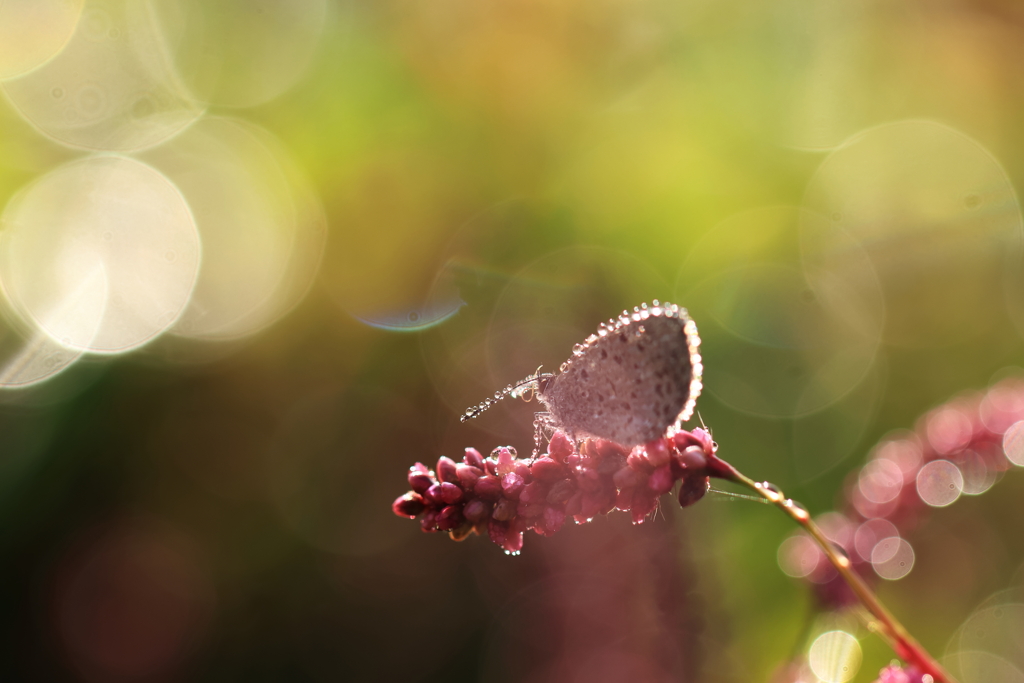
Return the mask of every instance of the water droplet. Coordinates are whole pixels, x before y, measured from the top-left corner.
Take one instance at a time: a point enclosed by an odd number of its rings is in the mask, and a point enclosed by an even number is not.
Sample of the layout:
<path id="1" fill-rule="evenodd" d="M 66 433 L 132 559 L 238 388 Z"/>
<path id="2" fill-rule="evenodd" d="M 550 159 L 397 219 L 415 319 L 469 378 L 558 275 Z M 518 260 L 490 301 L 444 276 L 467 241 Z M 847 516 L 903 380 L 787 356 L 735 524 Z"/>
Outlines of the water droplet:
<path id="1" fill-rule="evenodd" d="M 1024 420 L 1012 424 L 1004 434 L 1002 443 L 1004 452 L 1008 460 L 1017 466 L 1024 467 Z"/>
<path id="2" fill-rule="evenodd" d="M 888 580 L 898 580 L 909 574 L 913 567 L 915 560 L 915 555 L 912 547 L 906 540 L 899 538 L 887 538 L 876 544 L 871 554 L 871 563 L 876 573 L 881 577 Z"/>
<path id="3" fill-rule="evenodd" d="M 903 483 L 903 472 L 895 462 L 885 458 L 876 458 L 868 463 L 861 471 L 858 481 L 858 487 L 863 497 L 875 504 L 883 504 L 894 500 L 900 493 Z"/>
<path id="4" fill-rule="evenodd" d="M 958 499 L 962 491 L 964 482 L 962 474 L 954 463 L 944 460 L 935 460 L 922 467 L 917 476 L 916 483 L 918 493 L 922 501 L 933 507 L 944 507 L 950 505 Z"/>
<path id="5" fill-rule="evenodd" d="M 811 538 L 802 533 L 788 538 L 780 544 L 777 554 L 777 559 L 780 569 L 786 574 L 794 578 L 801 578 L 809 576 L 817 567 L 820 562 L 825 560 L 824 554 Z"/>

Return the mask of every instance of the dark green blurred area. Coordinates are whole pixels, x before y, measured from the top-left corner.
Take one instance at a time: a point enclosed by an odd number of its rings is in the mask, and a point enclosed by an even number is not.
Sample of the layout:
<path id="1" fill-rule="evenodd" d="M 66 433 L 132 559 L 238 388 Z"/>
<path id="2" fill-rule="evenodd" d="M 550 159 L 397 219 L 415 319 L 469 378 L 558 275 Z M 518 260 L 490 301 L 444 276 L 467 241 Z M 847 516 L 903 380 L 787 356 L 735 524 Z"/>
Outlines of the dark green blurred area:
<path id="1" fill-rule="evenodd" d="M 161 340 L 118 358 L 89 356 L 43 385 L 0 393 L 0 676 L 10 681 L 761 681 L 808 647 L 813 607 L 807 587 L 780 572 L 775 552 L 792 530 L 781 514 L 760 505 L 713 494 L 686 511 L 666 497 L 663 514 L 639 528 L 617 513 L 545 539 L 528 533 L 522 557 L 507 557 L 485 538 L 454 543 L 390 512 L 411 463 L 509 444 L 530 452 L 534 404 L 508 402 L 463 426 L 461 411 L 539 367 L 553 371 L 601 321 L 656 297 L 688 307 L 702 332 L 707 387 L 697 406 L 726 459 L 753 478 L 771 480 L 818 515 L 840 504 L 845 479 L 881 437 L 959 393 L 982 389 L 1024 365 L 1020 210 L 1014 190 L 1024 181 L 1024 8 L 1011 0 L 932 3 L 719 0 L 389 0 L 369 3 L 331 2 L 309 64 L 295 84 L 268 102 L 248 107 L 210 106 L 209 114 L 238 117 L 271 131 L 308 175 L 327 216 L 328 241 L 314 286 L 290 314 L 245 341 L 223 344 Z M 908 537 L 918 557 L 910 576 L 881 586 L 881 596 L 930 651 L 941 656 L 955 630 L 990 593 L 1019 586 L 1024 558 L 1024 473 L 1011 471 L 988 492 L 937 511 Z M 41 174 L 83 154 L 48 140 L 5 103 L 0 108 L 0 203 Z M 855 681 L 871 682 L 893 654 L 861 628 L 864 662 Z M 271 43 L 244 45 L 272 68 Z M 223 3 L 225 26 L 238 7 Z"/>

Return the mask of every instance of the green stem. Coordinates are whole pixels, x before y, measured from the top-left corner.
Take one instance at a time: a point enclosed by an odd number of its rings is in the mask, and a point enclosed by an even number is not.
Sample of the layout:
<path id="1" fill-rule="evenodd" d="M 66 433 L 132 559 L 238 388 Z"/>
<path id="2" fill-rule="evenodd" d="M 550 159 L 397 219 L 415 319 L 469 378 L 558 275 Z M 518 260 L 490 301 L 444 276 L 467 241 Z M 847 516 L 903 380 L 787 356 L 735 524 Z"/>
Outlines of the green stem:
<path id="1" fill-rule="evenodd" d="M 711 455 L 708 460 L 709 473 L 713 476 L 725 479 L 743 485 L 785 513 L 805 530 L 816 542 L 853 592 L 877 623 L 878 632 L 887 640 L 897 655 L 909 664 L 916 666 L 922 673 L 930 675 L 935 683 L 957 683 L 941 666 L 909 633 L 906 629 L 881 602 L 867 584 L 853 568 L 849 558 L 830 541 L 813 521 L 805 508 L 787 497 L 776 487 L 768 483 L 755 482 L 715 455 Z"/>

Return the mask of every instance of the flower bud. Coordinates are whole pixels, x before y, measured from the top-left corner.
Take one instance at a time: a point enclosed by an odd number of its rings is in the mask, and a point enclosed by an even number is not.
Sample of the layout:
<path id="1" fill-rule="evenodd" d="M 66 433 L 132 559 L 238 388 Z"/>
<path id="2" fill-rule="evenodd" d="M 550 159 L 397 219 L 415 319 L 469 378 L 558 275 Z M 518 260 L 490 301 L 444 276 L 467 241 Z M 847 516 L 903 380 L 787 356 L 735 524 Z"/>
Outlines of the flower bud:
<path id="1" fill-rule="evenodd" d="M 524 540 L 523 537 L 523 530 L 516 529 L 513 524 L 506 533 L 504 540 L 500 545 L 507 553 L 514 554 L 518 554 L 522 549 Z"/>
<path id="2" fill-rule="evenodd" d="M 679 490 L 678 497 L 679 503 L 681 507 L 687 507 L 699 501 L 707 492 L 710 485 L 708 476 L 684 476 Z"/>
<path id="3" fill-rule="evenodd" d="M 670 464 L 666 463 L 656 468 L 647 481 L 648 488 L 658 495 L 664 494 L 672 488 L 674 481 Z"/>
<path id="4" fill-rule="evenodd" d="M 580 514 L 582 508 L 583 492 L 581 491 L 576 491 L 569 499 L 566 503 L 565 510 L 567 516 L 575 516 Z"/>
<path id="5" fill-rule="evenodd" d="M 549 491 L 546 499 L 548 503 L 555 504 L 565 504 L 573 495 L 577 489 L 573 481 L 569 479 L 564 479 L 553 484 Z"/>
<path id="6" fill-rule="evenodd" d="M 596 470 L 589 468 L 582 468 L 579 473 L 578 478 L 580 488 L 584 491 L 591 492 L 599 490 L 603 485 L 599 474 Z"/>
<path id="7" fill-rule="evenodd" d="M 483 470 L 466 464 L 461 464 L 456 467 L 458 482 L 462 488 L 468 491 L 472 491 L 478 479 L 484 474 Z"/>
<path id="8" fill-rule="evenodd" d="M 395 514 L 402 517 L 414 518 L 420 514 L 425 510 L 426 506 L 421 496 L 414 492 L 408 492 L 394 501 L 392 508 Z"/>
<path id="9" fill-rule="evenodd" d="M 428 509 L 420 520 L 420 523 L 422 531 L 428 533 L 432 533 L 437 531 L 436 521 L 437 511 Z"/>
<path id="10" fill-rule="evenodd" d="M 564 478 L 565 474 L 565 470 L 564 466 L 551 457 L 541 457 L 534 461 L 532 468 L 532 473 L 535 478 L 542 481 L 552 481 Z"/>
<path id="11" fill-rule="evenodd" d="M 479 499 L 475 499 L 470 501 L 464 506 L 463 513 L 467 520 L 475 524 L 484 519 L 491 513 L 491 506 Z"/>
<path id="12" fill-rule="evenodd" d="M 482 455 L 474 448 L 470 447 L 465 449 L 465 454 L 463 460 L 464 464 L 483 470 L 484 466 L 484 460 Z"/>
<path id="13" fill-rule="evenodd" d="M 492 475 L 486 475 L 479 478 L 476 483 L 474 489 L 474 493 L 482 499 L 492 501 L 496 500 L 501 496 L 502 492 L 501 481 L 499 477 Z"/>
<path id="14" fill-rule="evenodd" d="M 628 455 L 628 450 L 619 444 L 605 439 L 593 439 L 589 442 L 593 448 L 588 451 L 598 459 L 603 459 L 611 457 L 618 457 L 623 458 Z"/>
<path id="15" fill-rule="evenodd" d="M 640 479 L 634 471 L 628 467 L 624 467 L 613 475 L 612 480 L 615 486 L 620 489 L 626 489 L 634 487 Z"/>
<path id="16" fill-rule="evenodd" d="M 429 504 L 443 504 L 444 502 L 442 495 L 442 489 L 440 484 L 433 484 L 422 494 L 425 501 Z"/>
<path id="17" fill-rule="evenodd" d="M 524 487 L 525 483 L 522 477 L 514 472 L 509 472 L 502 477 L 501 482 L 502 490 L 505 496 L 512 499 L 517 499 Z"/>
<path id="18" fill-rule="evenodd" d="M 408 475 L 408 481 L 410 486 L 414 492 L 421 494 L 427 491 L 430 487 L 436 483 L 432 477 L 428 474 L 419 470 L 411 469 Z"/>
<path id="19" fill-rule="evenodd" d="M 461 507 L 457 505 L 449 505 L 442 509 L 437 516 L 437 529 L 444 531 L 450 531 L 459 527 L 464 520 Z"/>
<path id="20" fill-rule="evenodd" d="M 634 493 L 631 510 L 632 520 L 634 524 L 640 524 L 644 522 L 648 515 L 656 509 L 658 500 L 657 495 L 649 489 L 638 487 Z"/>
<path id="21" fill-rule="evenodd" d="M 545 486 L 539 482 L 533 482 L 528 484 L 524 487 L 519 495 L 520 502 L 528 504 L 541 502 L 545 499 L 547 491 Z"/>
<path id="22" fill-rule="evenodd" d="M 665 439 L 657 439 L 646 444 L 644 449 L 646 453 L 648 461 L 653 467 L 657 468 L 669 463 L 671 455 Z"/>
<path id="23" fill-rule="evenodd" d="M 498 447 L 492 453 L 492 457 L 496 456 L 497 464 L 497 473 L 501 476 L 513 471 L 515 467 L 515 451 L 509 447 Z"/>
<path id="24" fill-rule="evenodd" d="M 449 537 L 456 542 L 464 540 L 473 532 L 474 526 L 469 522 L 464 520 L 458 528 L 454 529 L 449 532 Z"/>
<path id="25" fill-rule="evenodd" d="M 680 451 L 676 456 L 676 460 L 679 466 L 688 472 L 701 473 L 707 468 L 707 457 L 702 449 L 698 446 L 691 445 Z"/>
<path id="26" fill-rule="evenodd" d="M 639 449 L 630 453 L 627 459 L 627 466 L 637 472 L 649 472 L 651 468 L 650 464 L 646 457 L 646 454 Z"/>
<path id="27" fill-rule="evenodd" d="M 445 455 L 439 458 L 437 465 L 437 477 L 440 482 L 456 483 L 458 479 L 456 467 L 456 463 Z"/>
<path id="28" fill-rule="evenodd" d="M 499 501 L 491 515 L 493 519 L 500 521 L 506 521 L 510 519 L 515 515 L 517 506 L 515 502 L 505 498 L 504 498 Z"/>
<path id="29" fill-rule="evenodd" d="M 460 502 L 463 498 L 463 492 L 461 488 L 455 484 L 447 482 L 443 482 L 440 486 L 440 497 L 443 502 L 449 504 L 454 504 Z"/>
<path id="30" fill-rule="evenodd" d="M 507 522 L 495 519 L 491 519 L 487 527 L 488 535 L 494 543 L 500 546 L 504 544 L 508 531 L 508 526 Z"/>
<path id="31" fill-rule="evenodd" d="M 572 443 L 566 435 L 560 431 L 556 431 L 552 436 L 548 446 L 548 453 L 551 458 L 557 462 L 565 464 L 566 458 L 574 453 L 574 448 Z"/>
<path id="32" fill-rule="evenodd" d="M 565 512 L 556 507 L 545 506 L 542 517 L 534 528 L 540 535 L 550 536 L 559 530 L 564 523 L 566 517 Z"/>

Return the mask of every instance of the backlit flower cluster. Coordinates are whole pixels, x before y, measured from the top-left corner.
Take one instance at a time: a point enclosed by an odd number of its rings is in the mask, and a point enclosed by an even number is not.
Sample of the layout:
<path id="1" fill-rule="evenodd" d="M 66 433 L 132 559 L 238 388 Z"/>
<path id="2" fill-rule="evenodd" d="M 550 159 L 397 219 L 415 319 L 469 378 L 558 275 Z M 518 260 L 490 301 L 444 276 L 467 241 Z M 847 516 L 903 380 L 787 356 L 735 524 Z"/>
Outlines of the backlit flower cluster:
<path id="1" fill-rule="evenodd" d="M 885 440 L 875 447 L 864 466 L 849 476 L 844 491 L 844 512 L 823 514 L 818 521 L 827 535 L 847 553 L 857 570 L 869 581 L 879 576 L 896 580 L 910 571 L 914 552 L 902 537 L 922 523 L 931 508 L 948 506 L 962 495 L 977 495 L 987 491 L 1007 469 L 1024 463 L 1024 381 L 1017 379 L 1003 381 L 982 393 L 957 397 L 925 414 L 913 430 Z M 814 583 L 820 602 L 828 610 L 852 603 L 855 599 L 820 551 L 806 538 L 788 538 L 780 553 L 780 560 L 789 573 L 804 576 Z"/>
<path id="2" fill-rule="evenodd" d="M 444 531 L 457 541 L 473 533 L 487 535 L 509 554 L 521 552 L 524 531 L 531 530 L 546 537 L 558 531 L 569 517 L 579 524 L 616 509 L 630 513 L 635 524 L 642 523 L 657 507 L 659 498 L 679 483 L 678 500 L 683 507 L 696 503 L 708 491 L 707 458 L 716 448 L 707 432 L 698 428 L 691 432 L 679 431 L 632 449 L 601 439 L 585 439 L 577 444 L 560 431 L 553 433 L 545 454 L 521 460 L 512 447 L 498 447 L 485 459 L 475 448 L 467 448 L 461 464 L 442 456 L 433 471 L 420 462 L 410 468 L 408 479 L 411 490 L 393 502 L 394 513 L 402 517 L 419 518 L 424 532 Z"/>

